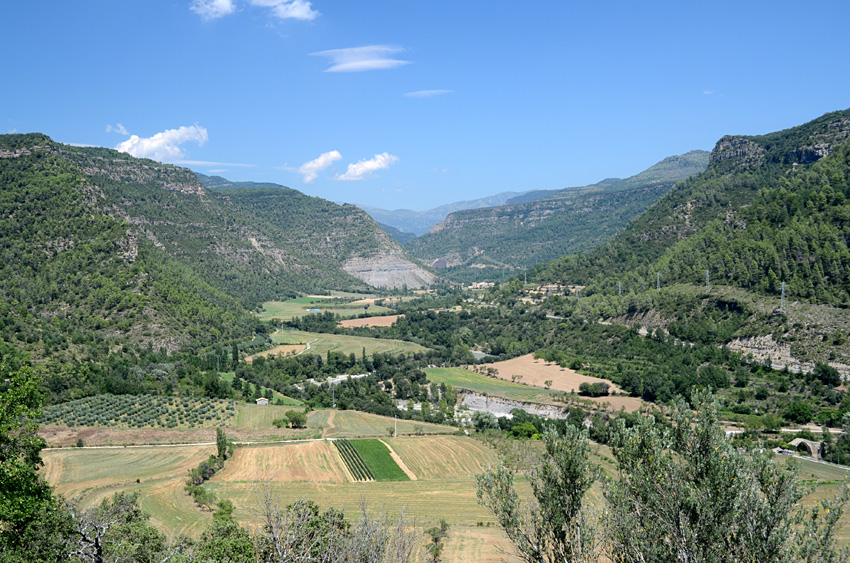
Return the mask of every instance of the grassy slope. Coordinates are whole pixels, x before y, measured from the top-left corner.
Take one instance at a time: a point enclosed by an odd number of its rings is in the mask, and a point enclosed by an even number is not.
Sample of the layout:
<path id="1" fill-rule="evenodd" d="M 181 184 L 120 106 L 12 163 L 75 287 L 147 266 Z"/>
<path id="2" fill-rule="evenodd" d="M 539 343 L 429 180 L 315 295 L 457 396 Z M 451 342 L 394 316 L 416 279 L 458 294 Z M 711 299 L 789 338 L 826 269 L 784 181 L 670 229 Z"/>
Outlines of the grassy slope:
<path id="1" fill-rule="evenodd" d="M 315 333 L 293 330 L 283 330 L 273 335 L 273 341 L 277 344 L 303 344 L 310 343 L 310 353 L 324 355 L 329 351 L 348 355 L 352 353 L 359 357 L 364 347 L 369 355 L 376 353 L 410 353 L 425 350 L 423 346 L 410 342 L 388 339 L 378 339 L 365 337 L 322 333 Z"/>
<path id="2" fill-rule="evenodd" d="M 554 403 L 554 398 L 561 392 L 517 384 L 475 373 L 459 368 L 432 368 L 425 370 L 429 380 L 439 383 L 444 383 L 460 389 L 466 389 L 485 394 L 523 401 L 550 404 Z"/>

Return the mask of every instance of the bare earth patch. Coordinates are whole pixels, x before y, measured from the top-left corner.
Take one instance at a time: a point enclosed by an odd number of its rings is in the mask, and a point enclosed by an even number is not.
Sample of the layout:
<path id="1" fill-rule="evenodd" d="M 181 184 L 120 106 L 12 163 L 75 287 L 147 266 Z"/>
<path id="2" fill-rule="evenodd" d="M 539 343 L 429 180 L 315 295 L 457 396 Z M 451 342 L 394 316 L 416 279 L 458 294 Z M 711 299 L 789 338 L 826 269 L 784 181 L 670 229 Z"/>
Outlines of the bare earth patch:
<path id="1" fill-rule="evenodd" d="M 360 327 L 385 327 L 390 326 L 399 318 L 405 315 L 389 315 L 387 316 L 380 316 L 363 318 L 347 319 L 339 322 L 339 326 L 347 328 Z"/>
<path id="2" fill-rule="evenodd" d="M 277 346 L 269 350 L 246 357 L 247 363 L 252 363 L 253 359 L 257 357 L 268 357 L 272 355 L 280 357 L 288 355 L 297 354 L 307 349 L 306 344 L 286 344 Z"/>
<path id="3" fill-rule="evenodd" d="M 497 378 L 508 381 L 513 381 L 512 376 L 521 376 L 521 378 L 516 378 L 514 382 L 542 388 L 546 386 L 546 382 L 551 381 L 551 389 L 567 392 L 578 392 L 581 383 L 607 383 L 612 393 L 623 393 L 622 389 L 610 381 L 581 374 L 569 368 L 562 368 L 557 364 L 534 358 L 533 353 L 508 360 L 483 365 L 484 368 L 490 367 L 498 370 Z M 623 407 L 628 411 L 633 411 L 639 409 L 642 403 L 639 399 L 626 396 L 606 396 L 608 397 L 585 398 L 601 404 L 606 402 L 616 409 Z"/>

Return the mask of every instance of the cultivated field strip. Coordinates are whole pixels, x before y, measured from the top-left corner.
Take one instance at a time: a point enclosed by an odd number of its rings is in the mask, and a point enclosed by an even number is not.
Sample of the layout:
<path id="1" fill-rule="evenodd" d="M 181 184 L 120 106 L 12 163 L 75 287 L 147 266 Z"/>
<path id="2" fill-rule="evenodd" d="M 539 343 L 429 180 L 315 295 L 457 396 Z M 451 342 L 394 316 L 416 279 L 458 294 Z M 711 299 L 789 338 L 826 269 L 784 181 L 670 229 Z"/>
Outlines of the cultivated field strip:
<path id="1" fill-rule="evenodd" d="M 299 443 L 243 446 L 236 449 L 232 458 L 228 460 L 223 470 L 211 482 L 218 483 L 243 482 L 249 483 L 265 481 L 269 479 L 290 483 L 344 483 L 348 481 L 334 450 L 326 441 L 312 441 Z"/>
<path id="2" fill-rule="evenodd" d="M 344 440 L 333 440 L 334 445 L 336 446 L 348 468 L 355 480 L 360 481 L 375 481 L 374 476 L 362 459 L 359 454 L 354 448 L 349 441 Z"/>
<path id="3" fill-rule="evenodd" d="M 439 437 L 424 436 L 420 437 L 385 439 L 410 470 L 420 479 L 442 479 L 473 478 L 484 471 L 490 463 L 495 463 L 497 459 L 494 451 L 481 442 L 468 437 L 454 436 L 443 436 Z"/>

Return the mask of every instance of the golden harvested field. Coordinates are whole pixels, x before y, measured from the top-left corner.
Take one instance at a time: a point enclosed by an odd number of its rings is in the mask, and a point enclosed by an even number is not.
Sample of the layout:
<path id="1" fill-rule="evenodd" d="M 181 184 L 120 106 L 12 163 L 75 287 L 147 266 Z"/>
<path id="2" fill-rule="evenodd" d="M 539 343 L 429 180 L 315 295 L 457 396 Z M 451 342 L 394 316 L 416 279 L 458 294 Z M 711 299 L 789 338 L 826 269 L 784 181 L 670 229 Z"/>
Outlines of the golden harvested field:
<path id="1" fill-rule="evenodd" d="M 241 447 L 235 450 L 233 458 L 227 462 L 225 469 L 214 478 L 220 483 L 261 481 L 269 479 L 289 483 L 302 482 L 321 483 L 345 483 L 347 479 L 340 465 L 337 449 L 328 441 L 313 441 L 299 443 Z"/>
<path id="2" fill-rule="evenodd" d="M 472 438 L 459 436 L 427 436 L 418 437 L 386 439 L 387 443 L 391 446 L 412 472 L 420 479 L 438 479 L 471 478 L 484 471 L 489 463 L 497 463 L 496 455 L 492 449 Z"/>
<path id="3" fill-rule="evenodd" d="M 106 449 L 86 448 L 73 448 L 43 451 L 42 456 L 45 463 L 42 472 L 46 479 L 55 486 L 58 493 L 71 497 L 83 494 L 89 494 L 97 489 L 115 485 L 133 483 L 138 479 L 142 481 L 172 477 L 184 477 L 188 469 L 196 466 L 216 451 L 214 446 L 176 446 L 170 447 L 110 448 Z"/>
<path id="4" fill-rule="evenodd" d="M 359 327 L 385 327 L 390 326 L 399 318 L 404 317 L 404 315 L 388 315 L 386 316 L 381 316 L 362 318 L 347 319 L 339 322 L 339 326 L 346 328 Z"/>
<path id="5" fill-rule="evenodd" d="M 512 381 L 512 376 L 517 375 L 522 376 L 517 382 L 537 387 L 545 387 L 547 381 L 551 381 L 551 389 L 567 392 L 577 392 L 581 383 L 594 383 L 603 382 L 610 385 L 612 393 L 622 393 L 621 389 L 610 381 L 581 374 L 568 368 L 563 368 L 556 364 L 533 358 L 533 354 L 530 354 L 504 361 L 490 363 L 481 365 L 485 368 L 489 367 L 498 370 L 496 377 L 508 381 Z M 601 404 L 607 402 L 616 410 L 623 406 L 629 412 L 640 409 L 642 403 L 641 399 L 624 396 L 609 396 L 607 397 L 585 398 Z"/>

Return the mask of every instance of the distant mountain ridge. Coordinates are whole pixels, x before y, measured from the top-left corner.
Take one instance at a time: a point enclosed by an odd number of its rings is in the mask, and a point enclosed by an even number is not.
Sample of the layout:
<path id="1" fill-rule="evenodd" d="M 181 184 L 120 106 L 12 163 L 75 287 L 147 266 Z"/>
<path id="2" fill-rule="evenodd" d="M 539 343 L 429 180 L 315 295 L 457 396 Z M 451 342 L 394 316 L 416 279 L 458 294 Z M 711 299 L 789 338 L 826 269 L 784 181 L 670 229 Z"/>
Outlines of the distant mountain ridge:
<path id="1" fill-rule="evenodd" d="M 374 218 L 378 223 L 390 226 L 402 232 L 414 234 L 418 236 L 424 234 L 434 225 L 445 219 L 450 213 L 460 210 L 496 206 L 501 205 L 510 199 L 527 192 L 518 192 L 508 191 L 486 197 L 447 204 L 425 211 L 419 211 L 406 209 L 388 210 L 366 205 L 355 204 Z"/>
<path id="2" fill-rule="evenodd" d="M 666 158 L 648 169 L 626 179 L 608 179 L 596 184 L 553 191 L 537 191 L 508 200 L 514 202 L 499 206 L 460 211 L 451 214 L 441 223 L 434 226 L 429 233 L 406 243 L 406 248 L 417 258 L 436 267 L 449 268 L 444 274 L 463 281 L 483 277 L 485 268 L 508 269 L 526 268 L 568 253 L 590 248 L 608 239 L 624 227 L 628 221 L 636 217 L 677 182 L 700 172 L 708 165 L 708 151 L 692 151 L 685 154 Z"/>

